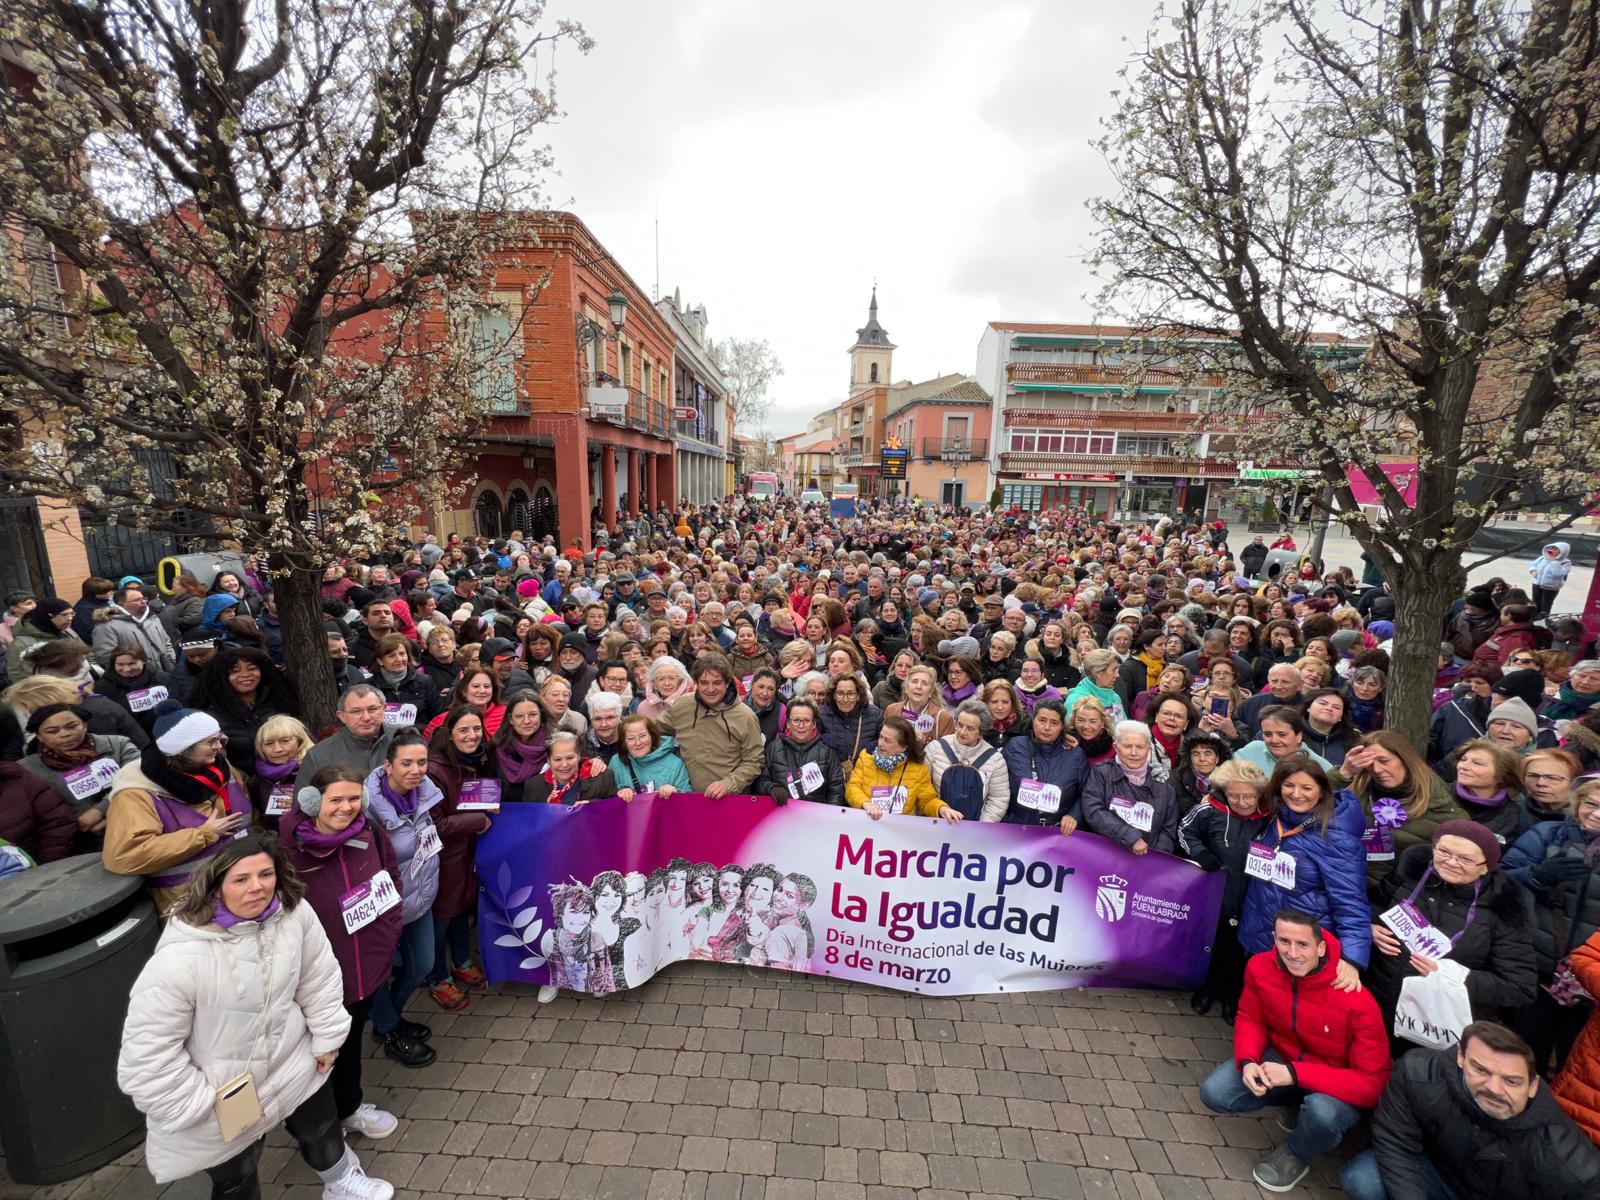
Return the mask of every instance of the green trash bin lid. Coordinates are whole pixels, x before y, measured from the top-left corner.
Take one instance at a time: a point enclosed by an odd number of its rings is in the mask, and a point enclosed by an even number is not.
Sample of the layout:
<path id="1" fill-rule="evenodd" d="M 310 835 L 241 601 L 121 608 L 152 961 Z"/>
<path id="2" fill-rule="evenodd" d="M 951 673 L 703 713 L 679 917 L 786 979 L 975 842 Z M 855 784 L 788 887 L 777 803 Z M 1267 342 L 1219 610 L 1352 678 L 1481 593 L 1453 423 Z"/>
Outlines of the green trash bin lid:
<path id="1" fill-rule="evenodd" d="M 143 889 L 144 877 L 116 875 L 106 870 L 98 854 L 83 854 L 41 865 L 0 880 L 0 946 L 45 935 L 81 922 L 120 904 Z"/>

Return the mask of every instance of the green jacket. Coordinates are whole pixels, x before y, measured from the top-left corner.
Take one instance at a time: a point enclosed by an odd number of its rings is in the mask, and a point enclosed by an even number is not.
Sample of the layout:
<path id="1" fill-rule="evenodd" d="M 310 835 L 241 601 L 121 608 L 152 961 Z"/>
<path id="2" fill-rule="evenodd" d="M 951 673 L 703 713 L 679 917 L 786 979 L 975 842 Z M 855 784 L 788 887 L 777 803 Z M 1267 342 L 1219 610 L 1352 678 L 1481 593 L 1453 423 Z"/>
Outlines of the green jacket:
<path id="1" fill-rule="evenodd" d="M 714 709 L 709 708 L 692 692 L 673 703 L 658 721 L 661 731 L 677 738 L 677 747 L 687 768 L 693 792 L 700 793 L 715 781 L 725 781 L 731 794 L 749 794 L 761 772 L 764 761 L 764 742 L 756 713 L 740 701 L 734 689 L 730 688 L 725 702 Z"/>

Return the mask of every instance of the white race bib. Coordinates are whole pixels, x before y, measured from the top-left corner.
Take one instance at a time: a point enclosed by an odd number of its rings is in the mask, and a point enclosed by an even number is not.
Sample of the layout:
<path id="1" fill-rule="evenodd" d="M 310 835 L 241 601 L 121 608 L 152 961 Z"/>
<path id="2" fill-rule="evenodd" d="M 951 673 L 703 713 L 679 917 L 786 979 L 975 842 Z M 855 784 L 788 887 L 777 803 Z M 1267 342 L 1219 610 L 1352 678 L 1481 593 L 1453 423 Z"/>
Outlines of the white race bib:
<path id="1" fill-rule="evenodd" d="M 158 685 L 150 688 L 131 691 L 127 695 L 131 712 L 137 713 L 149 711 L 168 698 L 169 694 L 166 688 Z"/>
<path id="2" fill-rule="evenodd" d="M 1059 786 L 1042 782 L 1036 779 L 1024 779 L 1019 782 L 1017 801 L 1020 806 L 1033 811 L 1050 814 L 1058 812 L 1061 806 L 1061 791 Z"/>
<path id="3" fill-rule="evenodd" d="M 1153 807 L 1149 802 L 1132 800 L 1121 797 L 1112 797 L 1111 806 L 1114 813 L 1127 824 L 1143 832 L 1151 832 L 1155 813 Z"/>
<path id="4" fill-rule="evenodd" d="M 889 814 L 898 814 L 903 813 L 906 799 L 906 790 L 904 786 L 874 786 L 871 791 L 871 801 Z"/>
<path id="5" fill-rule="evenodd" d="M 801 785 L 804 792 L 809 794 L 820 790 L 824 787 L 825 781 L 819 766 L 814 763 L 809 762 L 802 765 L 800 776 Z"/>
<path id="6" fill-rule="evenodd" d="M 1283 851 L 1258 842 L 1251 842 L 1245 865 L 1246 875 L 1275 885 L 1284 889 L 1293 889 L 1295 885 L 1296 865 L 1295 859 Z"/>
<path id="7" fill-rule="evenodd" d="M 100 758 L 88 764 L 63 772 L 62 777 L 71 795 L 78 800 L 88 800 L 105 790 L 120 769 L 119 764 L 109 758 Z"/>
<path id="8" fill-rule="evenodd" d="M 265 815 L 270 816 L 281 816 L 288 812 L 293 799 L 295 789 L 293 783 L 289 782 L 274 784 L 267 797 Z"/>
<path id="9" fill-rule="evenodd" d="M 383 720 L 386 726 L 409 726 L 416 724 L 417 714 L 416 706 L 412 704 L 386 703 Z"/>
<path id="10" fill-rule="evenodd" d="M 934 718 L 931 713 L 925 711 L 910 719 L 910 723 L 915 731 L 920 735 L 931 733 L 934 728 Z"/>
<path id="11" fill-rule="evenodd" d="M 343 923 L 348 934 L 354 934 L 400 903 L 402 897 L 387 870 L 379 870 L 370 881 L 341 895 L 339 901 Z"/>
<path id="12" fill-rule="evenodd" d="M 442 849 L 442 843 L 435 826 L 430 822 L 418 828 L 416 847 L 413 857 L 414 864 L 421 864 L 438 855 Z"/>
<path id="13" fill-rule="evenodd" d="M 1444 935 L 1435 927 L 1410 903 L 1402 901 L 1380 915 L 1380 920 L 1391 929 L 1409 952 L 1435 959 L 1446 957 L 1453 948 L 1449 938 Z"/>

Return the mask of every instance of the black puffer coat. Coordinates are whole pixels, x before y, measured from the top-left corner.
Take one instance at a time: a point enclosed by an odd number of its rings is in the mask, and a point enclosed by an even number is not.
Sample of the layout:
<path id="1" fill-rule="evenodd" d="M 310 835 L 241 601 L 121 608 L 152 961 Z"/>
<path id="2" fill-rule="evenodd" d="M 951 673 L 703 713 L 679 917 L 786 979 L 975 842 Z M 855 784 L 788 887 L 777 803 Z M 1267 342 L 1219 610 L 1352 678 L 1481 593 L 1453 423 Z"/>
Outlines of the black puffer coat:
<path id="1" fill-rule="evenodd" d="M 1470 971 L 1465 983 L 1475 1019 L 1501 1020 L 1503 1011 L 1519 1008 L 1534 1001 L 1537 983 L 1532 896 L 1502 870 L 1495 870 L 1482 879 L 1472 924 L 1464 923 L 1474 897 L 1474 888 L 1449 884 L 1430 871 L 1433 847 L 1419 844 L 1403 852 L 1390 872 L 1378 885 L 1374 916 L 1409 898 L 1425 874 L 1429 875 L 1414 902 L 1424 917 L 1445 936 L 1461 935 L 1449 957 Z M 1375 945 L 1364 978 L 1384 1014 L 1386 1026 L 1391 1027 L 1403 980 L 1417 974 L 1406 952 L 1390 957 Z"/>
<path id="2" fill-rule="evenodd" d="M 1509 1197 L 1537 1197 L 1541 1200 L 1588 1200 L 1600 1192 L 1600 1151 L 1558 1106 L 1549 1089 L 1541 1087 L 1521 1114 L 1501 1121 L 1487 1116 L 1466 1091 L 1455 1047 L 1444 1050 L 1414 1049 L 1397 1061 L 1372 1122 L 1373 1147 L 1386 1192 L 1394 1200 L 1421 1200 L 1432 1193 L 1425 1181 L 1418 1155 L 1430 1161 L 1454 1195 L 1464 1200 L 1502 1200 Z"/>
<path id="3" fill-rule="evenodd" d="M 832 702 L 828 701 L 821 706 L 819 714 L 819 727 L 821 738 L 833 751 L 841 763 L 854 763 L 861 751 L 875 749 L 884 718 L 883 711 L 874 705 L 858 703 L 849 713 L 840 712 Z"/>
<path id="4" fill-rule="evenodd" d="M 754 789 L 757 794 L 768 795 L 781 802 L 796 798 L 839 806 L 844 806 L 846 775 L 835 752 L 817 735 L 801 743 L 786 735 L 769 742 L 766 747 L 763 769 Z M 803 791 L 802 772 L 805 764 L 814 764 L 821 773 L 824 781 L 821 789 L 791 797 L 789 781 L 792 776 L 796 791 Z"/>
<path id="5" fill-rule="evenodd" d="M 432 679 L 419 669 L 412 666 L 398 683 L 389 683 L 381 671 L 375 671 L 367 682 L 382 691 L 386 704 L 412 705 L 417 711 L 413 724 L 419 729 L 425 726 L 444 706 Z M 393 721 L 386 715 L 386 723 L 398 723 Z"/>

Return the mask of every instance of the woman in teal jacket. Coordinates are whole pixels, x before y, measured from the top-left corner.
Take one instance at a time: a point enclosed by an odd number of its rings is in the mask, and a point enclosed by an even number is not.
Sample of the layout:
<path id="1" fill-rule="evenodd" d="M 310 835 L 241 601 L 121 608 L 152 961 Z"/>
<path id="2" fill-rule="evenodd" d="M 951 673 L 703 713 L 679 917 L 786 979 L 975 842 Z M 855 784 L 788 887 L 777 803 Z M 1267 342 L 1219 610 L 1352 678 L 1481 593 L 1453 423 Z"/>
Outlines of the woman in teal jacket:
<path id="1" fill-rule="evenodd" d="M 675 739 L 660 733 L 653 719 L 636 714 L 624 718 L 619 727 L 619 750 L 608 765 L 619 786 L 618 796 L 630 801 L 635 794 L 654 793 L 666 797 L 676 792 L 690 790 L 690 780 L 686 767 L 676 750 Z"/>

